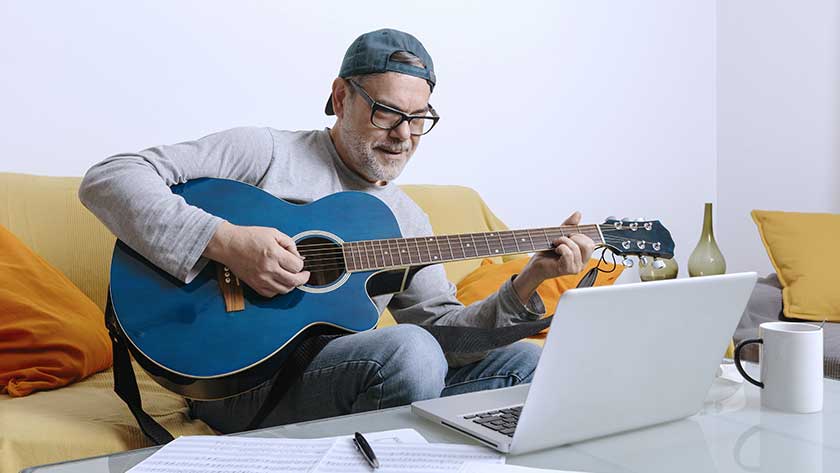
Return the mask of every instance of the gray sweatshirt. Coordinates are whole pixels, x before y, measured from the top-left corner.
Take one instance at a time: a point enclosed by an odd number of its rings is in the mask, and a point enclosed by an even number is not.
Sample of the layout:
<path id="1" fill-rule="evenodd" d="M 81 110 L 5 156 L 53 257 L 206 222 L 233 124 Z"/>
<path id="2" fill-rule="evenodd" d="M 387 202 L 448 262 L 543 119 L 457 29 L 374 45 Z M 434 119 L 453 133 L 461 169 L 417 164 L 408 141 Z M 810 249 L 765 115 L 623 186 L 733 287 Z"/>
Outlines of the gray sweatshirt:
<path id="1" fill-rule="evenodd" d="M 180 280 L 189 283 L 207 263 L 202 254 L 222 219 L 190 205 L 168 188 L 195 178 L 208 177 L 233 179 L 256 186 L 278 197 L 294 203 L 307 203 L 336 192 L 348 190 L 362 191 L 377 197 L 387 204 L 394 214 L 404 238 L 433 235 L 428 216 L 394 182 L 380 187 L 370 183 L 348 168 L 339 157 L 327 130 L 301 131 L 283 131 L 266 128 L 247 127 L 231 129 L 193 141 L 147 149 L 137 153 L 116 154 L 93 166 L 84 177 L 79 192 L 82 203 L 104 223 L 118 238 L 159 267 Z M 406 290 L 400 293 L 375 297 L 374 302 L 381 313 L 387 306 L 397 322 L 424 325 L 469 326 L 491 328 L 539 318 L 545 311 L 542 301 L 535 292 L 527 306 L 521 304 L 509 280 L 495 293 L 484 300 L 465 307 L 455 298 L 456 288 L 446 277 L 442 265 L 436 264 L 420 270 Z M 480 359 L 480 354 L 456 357 L 448 353 L 449 364 L 456 366 Z"/>

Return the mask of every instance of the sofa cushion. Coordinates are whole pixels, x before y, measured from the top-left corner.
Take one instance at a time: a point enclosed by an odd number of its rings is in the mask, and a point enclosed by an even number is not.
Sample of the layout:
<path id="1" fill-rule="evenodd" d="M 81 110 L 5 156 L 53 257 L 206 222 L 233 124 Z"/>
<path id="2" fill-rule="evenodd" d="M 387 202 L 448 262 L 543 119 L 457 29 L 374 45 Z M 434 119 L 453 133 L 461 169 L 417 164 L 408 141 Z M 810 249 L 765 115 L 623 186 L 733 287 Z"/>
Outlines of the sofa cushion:
<path id="1" fill-rule="evenodd" d="M 825 320 L 840 323 L 840 291 L 837 286 L 837 277 L 833 265 L 826 263 L 826 257 L 820 249 L 830 249 L 838 240 L 840 233 L 840 214 L 783 212 L 754 210 L 751 215 L 757 225 L 763 242 L 781 283 L 785 314 L 788 318 L 801 319 L 821 322 Z"/>
<path id="2" fill-rule="evenodd" d="M 0 392 L 7 392 L 13 396 L 25 396 L 34 391 L 57 388 L 82 379 L 111 365 L 111 346 L 100 309 L 59 271 L 30 249 L 4 227 L 0 226 L 0 290 Z"/>
<path id="3" fill-rule="evenodd" d="M 775 273 L 758 280 L 749 300 L 733 337 L 735 343 L 752 338 L 758 338 L 758 329 L 761 323 L 779 321 L 783 313 L 782 287 Z M 840 323 L 826 322 L 823 327 L 824 333 L 824 372 L 826 377 L 840 380 Z M 741 353 L 742 358 L 747 361 L 758 362 L 759 345 L 751 344 L 744 347 Z"/>
<path id="4" fill-rule="evenodd" d="M 25 244 L 66 276 L 104 312 L 110 264 L 115 238 L 106 227 L 81 204 L 77 196 L 81 177 L 63 177 L 41 176 L 13 173 L 0 173 L 0 223 L 13 233 Z"/>
<path id="5" fill-rule="evenodd" d="M 60 389 L 35 393 L 22 398 L 14 398 L 0 394 L 0 472 L 16 472 L 31 466 L 87 457 L 152 446 L 151 442 L 143 435 L 125 404 L 113 391 L 113 375 L 111 369 L 96 374 L 82 381 Z M 183 398 L 161 387 L 134 362 L 133 366 L 145 411 L 176 437 L 183 435 L 211 435 L 216 433 L 202 421 L 190 419 L 188 407 Z"/>

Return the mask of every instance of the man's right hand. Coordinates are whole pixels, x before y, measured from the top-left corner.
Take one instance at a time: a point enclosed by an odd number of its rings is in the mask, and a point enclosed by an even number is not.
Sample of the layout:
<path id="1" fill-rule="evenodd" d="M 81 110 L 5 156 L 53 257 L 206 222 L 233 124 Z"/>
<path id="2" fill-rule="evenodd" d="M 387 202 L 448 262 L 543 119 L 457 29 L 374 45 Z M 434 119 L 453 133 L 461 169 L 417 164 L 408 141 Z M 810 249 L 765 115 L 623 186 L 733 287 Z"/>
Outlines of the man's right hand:
<path id="1" fill-rule="evenodd" d="M 264 297 L 273 297 L 279 294 L 285 294 L 309 281 L 310 271 L 303 271 L 303 259 L 298 252 L 294 241 L 287 235 L 274 228 L 254 226 L 237 226 L 224 221 L 219 226 L 204 252 L 203 256 L 222 263 L 251 288 Z"/>

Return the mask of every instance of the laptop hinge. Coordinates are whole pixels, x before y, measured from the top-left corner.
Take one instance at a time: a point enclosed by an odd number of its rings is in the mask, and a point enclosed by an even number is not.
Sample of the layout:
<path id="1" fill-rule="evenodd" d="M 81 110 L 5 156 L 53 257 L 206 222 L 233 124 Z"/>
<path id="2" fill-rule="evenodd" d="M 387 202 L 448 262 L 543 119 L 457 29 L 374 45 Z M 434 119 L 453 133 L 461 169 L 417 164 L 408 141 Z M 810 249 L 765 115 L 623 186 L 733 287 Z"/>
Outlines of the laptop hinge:
<path id="1" fill-rule="evenodd" d="M 500 449 L 499 445 L 493 442 L 489 441 L 474 434 L 458 426 L 449 423 L 445 421 L 441 421 L 442 425 L 449 427 L 458 431 L 473 438 L 494 448 Z"/>

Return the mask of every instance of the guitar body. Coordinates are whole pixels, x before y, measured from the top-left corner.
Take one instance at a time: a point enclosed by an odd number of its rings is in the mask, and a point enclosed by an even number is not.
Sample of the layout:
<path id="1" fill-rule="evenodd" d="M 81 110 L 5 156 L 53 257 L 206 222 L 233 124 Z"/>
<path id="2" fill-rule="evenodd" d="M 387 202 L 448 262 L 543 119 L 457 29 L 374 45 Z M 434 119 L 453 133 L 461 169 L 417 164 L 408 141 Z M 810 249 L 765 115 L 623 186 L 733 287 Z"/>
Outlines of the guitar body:
<path id="1" fill-rule="evenodd" d="M 211 261 L 192 282 L 185 284 L 157 267 L 119 240 L 113 253 L 110 289 L 117 327 L 137 362 L 161 385 L 186 397 L 197 399 L 219 399 L 247 391 L 270 379 L 303 338 L 320 333 L 359 332 L 374 328 L 380 316 L 371 296 L 401 291 L 416 268 L 382 271 L 338 272 L 334 280 L 294 289 L 287 294 L 265 299 L 242 283 L 245 310 L 227 311 L 217 278 L 217 263 Z M 190 181 L 172 188 L 187 202 L 236 225 L 273 227 L 292 237 L 298 243 L 310 238 L 336 242 L 402 237 L 397 222 L 388 206 L 375 197 L 361 192 L 340 192 L 306 205 L 290 204 L 258 188 L 237 181 L 205 178 Z"/>

